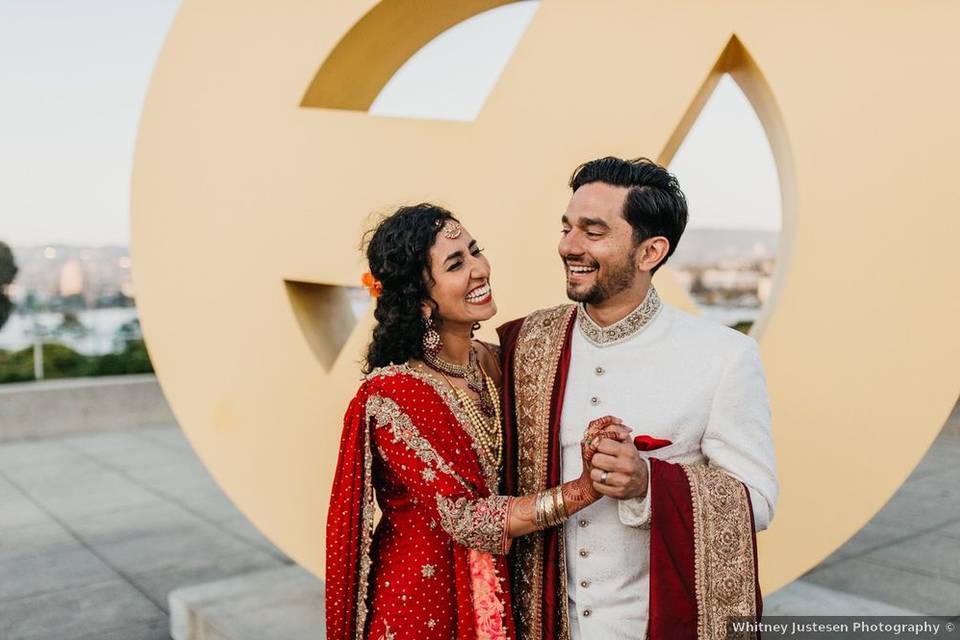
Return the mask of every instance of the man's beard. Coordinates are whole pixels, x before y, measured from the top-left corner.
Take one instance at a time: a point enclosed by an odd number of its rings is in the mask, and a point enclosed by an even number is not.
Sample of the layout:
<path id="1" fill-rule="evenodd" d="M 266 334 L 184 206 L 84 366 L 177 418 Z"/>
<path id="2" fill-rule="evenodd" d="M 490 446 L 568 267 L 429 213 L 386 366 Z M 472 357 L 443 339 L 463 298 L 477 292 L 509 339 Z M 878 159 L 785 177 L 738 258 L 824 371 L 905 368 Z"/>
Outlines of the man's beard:
<path id="1" fill-rule="evenodd" d="M 591 287 L 583 291 L 577 291 L 568 283 L 567 290 L 567 297 L 573 301 L 596 305 L 601 303 L 632 286 L 636 275 L 635 261 L 637 248 L 633 247 L 623 261 L 610 265 L 604 269 L 602 278 L 598 270 L 598 277 Z"/>

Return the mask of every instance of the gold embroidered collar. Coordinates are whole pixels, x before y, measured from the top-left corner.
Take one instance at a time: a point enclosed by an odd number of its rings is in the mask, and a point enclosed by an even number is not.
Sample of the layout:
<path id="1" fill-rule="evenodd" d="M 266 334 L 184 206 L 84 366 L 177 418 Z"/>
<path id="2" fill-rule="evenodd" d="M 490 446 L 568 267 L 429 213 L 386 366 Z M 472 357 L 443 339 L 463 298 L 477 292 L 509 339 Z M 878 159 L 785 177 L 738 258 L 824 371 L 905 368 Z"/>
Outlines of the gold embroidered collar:
<path id="1" fill-rule="evenodd" d="M 624 318 L 607 327 L 601 327 L 588 315 L 584 304 L 579 305 L 577 312 L 577 319 L 580 332 L 588 342 L 598 347 L 605 347 L 621 343 L 633 337 L 645 328 L 658 314 L 662 306 L 661 301 L 654 287 L 651 285 L 644 299 L 638 307 Z"/>

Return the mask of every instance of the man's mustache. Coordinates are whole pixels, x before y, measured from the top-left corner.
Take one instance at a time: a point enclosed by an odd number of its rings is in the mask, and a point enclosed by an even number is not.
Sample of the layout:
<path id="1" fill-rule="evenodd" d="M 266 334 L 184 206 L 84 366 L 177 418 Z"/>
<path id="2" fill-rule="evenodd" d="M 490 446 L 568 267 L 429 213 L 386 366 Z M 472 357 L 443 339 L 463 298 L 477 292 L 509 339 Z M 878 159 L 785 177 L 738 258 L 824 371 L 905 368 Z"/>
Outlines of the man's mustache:
<path id="1" fill-rule="evenodd" d="M 600 263 L 593 262 L 589 262 L 578 260 L 563 259 L 563 261 L 566 266 L 582 266 L 587 267 L 598 268 Z"/>

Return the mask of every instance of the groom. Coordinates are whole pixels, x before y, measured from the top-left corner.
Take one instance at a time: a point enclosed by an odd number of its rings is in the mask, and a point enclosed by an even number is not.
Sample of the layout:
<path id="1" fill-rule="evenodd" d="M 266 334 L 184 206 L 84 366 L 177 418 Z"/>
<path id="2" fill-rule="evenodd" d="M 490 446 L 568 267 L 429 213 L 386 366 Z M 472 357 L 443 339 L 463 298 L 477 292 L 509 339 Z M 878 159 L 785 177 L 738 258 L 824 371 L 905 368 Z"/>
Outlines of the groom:
<path id="1" fill-rule="evenodd" d="M 498 328 L 503 354 L 505 423 L 505 493 L 532 494 L 580 475 L 579 443 L 583 424 L 609 413 L 633 428 L 634 442 L 604 441 L 593 462 L 594 487 L 606 496 L 559 527 L 515 540 L 510 560 L 519 638 L 541 640 L 560 638 L 599 640 L 671 638 L 723 637 L 728 617 L 760 618 L 761 602 L 756 570 L 755 532 L 770 525 L 778 492 L 765 381 L 756 341 L 730 329 L 687 314 L 661 302 L 650 279 L 674 251 L 687 222 L 687 204 L 675 178 L 662 167 L 646 159 L 629 160 L 607 157 L 582 164 L 571 177 L 572 198 L 562 219 L 562 236 L 558 249 L 565 268 L 568 297 L 576 303 L 542 310 Z"/>

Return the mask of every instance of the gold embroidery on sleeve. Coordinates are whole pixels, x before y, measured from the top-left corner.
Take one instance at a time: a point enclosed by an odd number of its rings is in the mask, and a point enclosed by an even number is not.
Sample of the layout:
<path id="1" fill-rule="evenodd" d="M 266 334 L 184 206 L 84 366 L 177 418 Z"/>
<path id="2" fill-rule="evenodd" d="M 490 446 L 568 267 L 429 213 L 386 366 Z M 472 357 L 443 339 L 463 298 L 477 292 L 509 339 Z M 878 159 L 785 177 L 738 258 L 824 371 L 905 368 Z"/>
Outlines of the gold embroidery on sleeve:
<path id="1" fill-rule="evenodd" d="M 504 554 L 505 548 L 508 508 L 510 497 L 506 496 L 496 495 L 481 499 L 473 500 L 463 497 L 454 500 L 437 493 L 436 498 L 441 527 L 458 543 L 466 547 L 492 554 Z"/>

